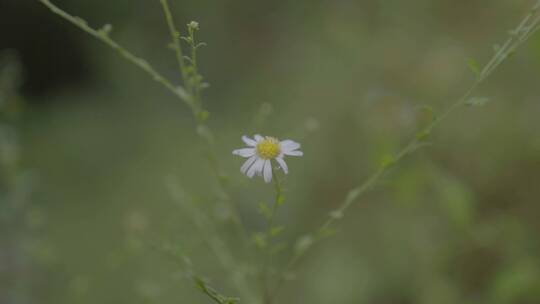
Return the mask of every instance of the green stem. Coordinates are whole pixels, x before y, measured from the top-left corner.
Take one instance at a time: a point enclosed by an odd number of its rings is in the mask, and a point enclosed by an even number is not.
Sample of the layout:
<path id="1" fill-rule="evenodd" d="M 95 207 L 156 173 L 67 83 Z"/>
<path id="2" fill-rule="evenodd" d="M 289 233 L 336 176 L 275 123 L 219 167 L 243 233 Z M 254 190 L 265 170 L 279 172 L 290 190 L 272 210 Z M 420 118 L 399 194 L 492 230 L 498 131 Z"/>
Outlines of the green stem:
<path id="1" fill-rule="evenodd" d="M 182 80 L 184 84 L 189 88 L 187 85 L 188 78 L 182 50 L 180 40 L 180 33 L 175 26 L 173 17 L 167 0 L 160 0 L 162 5 L 165 16 L 169 30 L 172 40 L 172 45 L 175 52 L 178 65 L 180 71 L 182 76 Z"/>
<path id="2" fill-rule="evenodd" d="M 201 87 L 200 86 L 200 82 L 197 61 L 197 53 L 198 47 L 197 43 L 195 39 L 195 29 L 194 29 L 190 27 L 189 32 L 191 40 L 191 58 L 193 70 L 193 74 L 195 78 L 193 85 L 192 83 L 193 89 L 193 93 L 195 97 L 196 100 L 200 100 L 200 91 Z"/>
<path id="3" fill-rule="evenodd" d="M 225 271 L 231 274 L 232 280 L 241 295 L 247 299 L 253 300 L 256 296 L 252 294 L 249 284 L 237 260 L 232 253 L 223 239 L 219 238 L 219 234 L 211 218 L 199 209 L 194 206 L 192 202 L 188 202 L 189 198 L 177 187 L 177 181 L 172 181 L 170 184 L 170 189 L 174 199 L 175 199 L 187 214 L 189 219 L 193 222 L 194 226 L 198 231 L 199 235 L 213 253 Z"/>
<path id="4" fill-rule="evenodd" d="M 263 271 L 263 300 L 265 304 L 271 304 L 273 298 L 272 296 L 270 283 L 271 279 L 271 272 L 273 252 L 272 241 L 273 235 L 273 227 L 276 214 L 279 206 L 283 204 L 283 200 L 281 184 L 278 176 L 273 167 L 272 169 L 273 182 L 275 191 L 275 198 L 272 207 L 270 215 L 268 219 L 266 234 L 267 244 L 265 249 L 266 251 L 266 260 Z"/>
<path id="5" fill-rule="evenodd" d="M 213 147 L 213 135 L 200 116 L 201 110 L 200 102 L 194 100 L 194 96 L 183 87 L 174 85 L 154 68 L 145 60 L 135 55 L 115 41 L 109 35 L 109 30 L 105 28 L 97 30 L 89 26 L 87 22 L 79 17 L 73 16 L 56 6 L 48 0 L 37 0 L 50 10 L 53 13 L 66 20 L 119 53 L 124 58 L 148 74 L 154 80 L 162 85 L 184 103 L 189 106 L 197 122 L 197 134 L 206 144 L 208 148 L 210 157 L 216 163 L 211 163 L 212 171 L 217 179 L 219 187 L 226 193 L 224 184 L 217 163 Z M 180 68 L 185 85 L 189 88 L 189 81 L 186 81 L 187 77 L 187 70 L 184 62 L 180 45 L 178 32 L 174 26 L 174 22 L 168 6 L 167 0 L 161 0 L 167 21 L 172 37 L 177 60 Z M 227 201 L 233 214 L 233 221 L 245 241 L 247 239 L 247 231 L 241 219 L 237 208 L 227 195 Z M 223 249 L 214 248 L 215 253 L 219 255 L 219 250 Z"/>
<path id="6" fill-rule="evenodd" d="M 181 100 L 191 107 L 193 106 L 190 96 L 183 87 L 174 85 L 157 71 L 145 60 L 136 56 L 123 47 L 118 43 L 109 37 L 107 32 L 103 30 L 97 30 L 92 28 L 81 18 L 70 15 L 53 4 L 48 0 L 37 0 L 40 2 L 53 12 L 87 33 L 101 41 L 119 53 L 123 57 L 145 72 L 157 82 L 161 84 Z"/>
<path id="7" fill-rule="evenodd" d="M 274 220 L 275 215 L 279 206 L 283 203 L 282 200 L 282 190 L 278 175 L 277 175 L 275 170 L 272 167 L 273 180 L 274 188 L 276 193 L 274 202 L 272 208 L 271 215 L 269 219 L 267 233 L 270 233 L 271 231 Z"/>
<path id="8" fill-rule="evenodd" d="M 523 43 L 529 39 L 536 31 L 540 30 L 540 16 L 534 18 L 540 8 L 540 0 L 528 15 L 522 20 L 514 31 L 515 32 L 494 55 L 491 59 L 484 67 L 473 83 L 465 93 L 427 126 L 419 132 L 417 136 L 411 140 L 395 155 L 391 162 L 380 166 L 365 182 L 349 191 L 345 199 L 337 209 L 333 211 L 327 220 L 317 229 L 313 235 L 313 242 L 308 249 L 292 256 L 284 269 L 284 273 L 289 272 L 306 254 L 311 247 L 324 238 L 334 222 L 341 218 L 346 210 L 364 194 L 373 188 L 381 178 L 386 174 L 388 170 L 410 154 L 422 147 L 426 137 L 430 135 L 433 129 L 458 109 L 464 106 L 475 91 L 496 69 L 503 62 Z M 284 275 L 282 275 L 277 283 L 276 292 L 280 289 L 284 282 Z"/>
<path id="9" fill-rule="evenodd" d="M 48 0 L 37 0 L 57 15 L 68 21 L 74 25 L 102 42 L 116 51 L 127 60 L 144 71 L 156 81 L 162 85 L 191 108 L 197 122 L 198 134 L 208 146 L 210 151 L 213 151 L 212 146 L 212 140 L 213 136 L 210 130 L 205 124 L 201 122 L 197 114 L 200 112 L 198 105 L 194 101 L 192 96 L 183 87 L 174 85 L 167 79 L 158 72 L 145 60 L 136 56 L 111 38 L 110 38 L 107 31 L 94 29 L 88 25 L 86 21 L 78 17 L 73 16 L 69 14 L 53 4 Z M 177 53 L 177 58 L 180 69 L 185 73 L 185 65 L 183 60 L 182 53 L 179 43 L 173 21 L 169 8 L 167 4 L 167 0 L 161 0 L 173 39 Z M 220 180 L 220 173 L 217 164 L 211 164 L 212 170 L 219 183 L 220 187 L 224 188 L 223 184 Z M 237 208 L 232 208 L 233 213 L 236 213 L 235 218 L 240 218 Z M 216 159 L 215 154 L 210 152 L 212 159 Z M 241 223 L 242 229 L 245 235 L 245 229 Z"/>

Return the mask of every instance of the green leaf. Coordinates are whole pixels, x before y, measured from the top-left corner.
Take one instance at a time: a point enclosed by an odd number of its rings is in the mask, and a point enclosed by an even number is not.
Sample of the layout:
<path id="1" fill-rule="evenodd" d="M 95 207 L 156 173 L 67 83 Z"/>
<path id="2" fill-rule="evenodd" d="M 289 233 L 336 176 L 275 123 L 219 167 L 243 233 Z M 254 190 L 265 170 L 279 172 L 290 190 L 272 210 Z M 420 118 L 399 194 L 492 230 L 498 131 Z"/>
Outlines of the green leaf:
<path id="1" fill-rule="evenodd" d="M 285 198 L 284 195 L 280 194 L 277 199 L 277 203 L 279 207 L 280 206 L 285 202 Z"/>
<path id="2" fill-rule="evenodd" d="M 103 35 L 107 36 L 111 33 L 113 28 L 111 24 L 105 24 L 100 30 L 99 28 L 99 33 Z"/>
<path id="3" fill-rule="evenodd" d="M 204 42 L 201 42 L 199 43 L 194 47 L 197 49 L 201 47 L 204 47 L 208 45 Z"/>
<path id="4" fill-rule="evenodd" d="M 421 130 L 423 131 L 419 131 L 416 135 L 416 138 L 421 141 L 422 141 L 428 138 L 431 133 L 429 130 Z"/>
<path id="5" fill-rule="evenodd" d="M 330 237 L 336 234 L 337 233 L 337 229 L 327 227 L 321 230 L 320 229 L 319 236 L 322 238 Z"/>
<path id="6" fill-rule="evenodd" d="M 229 177 L 223 173 L 219 173 L 218 177 L 221 182 L 225 184 L 229 183 Z"/>
<path id="7" fill-rule="evenodd" d="M 382 157 L 381 163 L 381 167 L 385 168 L 388 167 L 392 166 L 395 162 L 395 159 L 393 155 L 387 154 Z"/>
<path id="8" fill-rule="evenodd" d="M 194 280 L 196 285 L 201 291 L 215 302 L 221 304 L 236 304 L 240 301 L 239 300 L 238 298 L 233 298 L 225 296 L 221 294 L 215 289 L 209 286 L 207 282 L 206 282 L 201 278 L 196 276 L 192 278 Z"/>
<path id="9" fill-rule="evenodd" d="M 489 102 L 489 98 L 483 97 L 473 97 L 468 100 L 467 100 L 465 104 L 469 106 L 482 106 Z"/>
<path id="10" fill-rule="evenodd" d="M 428 105 L 424 105 L 419 107 L 419 110 L 426 113 L 432 118 L 435 116 L 435 112 L 433 108 L 434 107 L 432 107 Z"/>
<path id="11" fill-rule="evenodd" d="M 262 215 L 267 219 L 268 219 L 271 217 L 271 213 L 272 213 L 270 209 L 266 203 L 262 202 L 258 204 L 258 212 Z"/>
<path id="12" fill-rule="evenodd" d="M 467 61 L 468 66 L 471 71 L 477 76 L 478 76 L 481 74 L 481 70 L 476 60 L 472 58 L 469 58 Z"/>
<path id="13" fill-rule="evenodd" d="M 210 113 L 208 111 L 202 110 L 204 111 L 201 111 L 197 114 L 199 118 L 199 119 L 201 122 L 205 122 L 208 120 Z"/>
<path id="14" fill-rule="evenodd" d="M 275 226 L 277 227 L 272 227 L 270 231 L 270 236 L 274 237 L 279 235 L 285 228 L 284 226 Z"/>
<path id="15" fill-rule="evenodd" d="M 193 40 L 192 39 L 191 37 L 187 37 L 183 36 L 179 38 L 181 39 L 188 43 L 189 44 L 191 44 Z"/>
<path id="16" fill-rule="evenodd" d="M 304 253 L 312 245 L 314 241 L 313 237 L 310 235 L 304 235 L 298 239 L 295 245 L 294 251 L 296 255 L 300 255 Z"/>
<path id="17" fill-rule="evenodd" d="M 336 220 L 343 218 L 344 215 L 342 210 L 335 210 L 329 213 L 330 217 Z"/>
<path id="18" fill-rule="evenodd" d="M 257 233 L 253 235 L 253 241 L 255 244 L 259 249 L 263 249 L 267 247 L 268 244 L 267 241 L 266 235 L 262 233 Z"/>

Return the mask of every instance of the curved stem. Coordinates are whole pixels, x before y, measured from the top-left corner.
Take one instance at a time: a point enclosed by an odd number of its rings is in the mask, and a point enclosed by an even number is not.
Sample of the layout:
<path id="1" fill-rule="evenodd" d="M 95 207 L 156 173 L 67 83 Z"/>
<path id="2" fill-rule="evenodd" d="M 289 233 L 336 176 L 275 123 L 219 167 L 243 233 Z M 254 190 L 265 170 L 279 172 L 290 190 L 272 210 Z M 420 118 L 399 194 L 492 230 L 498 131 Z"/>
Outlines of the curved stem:
<path id="1" fill-rule="evenodd" d="M 175 85 L 159 72 L 144 59 L 137 56 L 132 53 L 109 36 L 110 27 L 105 27 L 101 29 L 95 29 L 89 26 L 87 22 L 83 19 L 69 14 L 52 3 L 48 0 L 37 0 L 50 10 L 53 13 L 66 20 L 83 31 L 97 39 L 119 53 L 122 57 L 136 66 L 145 72 L 154 80 L 162 85 L 190 108 L 197 123 L 197 134 L 204 142 L 208 150 L 208 157 L 211 169 L 217 180 L 221 191 L 226 194 L 226 186 L 219 168 L 213 147 L 213 134 L 206 124 L 201 114 L 202 110 L 198 99 L 199 95 L 194 96 L 187 80 L 187 71 L 182 53 L 180 42 L 180 35 L 174 24 L 174 22 L 167 0 L 160 0 L 162 4 L 169 30 L 173 40 L 173 47 L 175 51 L 179 67 L 182 73 L 184 84 L 188 89 L 178 85 Z M 233 221 L 241 236 L 245 243 L 247 243 L 247 231 L 242 221 L 237 207 L 232 202 L 227 194 L 226 200 L 233 215 Z M 216 246 L 212 246 L 216 255 L 220 255 L 220 249 Z M 225 268 L 226 263 L 222 263 Z"/>
<path id="2" fill-rule="evenodd" d="M 440 115 L 424 128 L 399 151 L 395 155 L 390 161 L 383 164 L 363 183 L 348 192 L 345 199 L 337 209 L 331 212 L 327 220 L 322 223 L 311 236 L 311 244 L 307 249 L 292 255 L 282 273 L 285 274 L 292 270 L 301 259 L 308 253 L 310 248 L 328 235 L 329 230 L 335 222 L 343 217 L 345 211 L 359 199 L 363 194 L 372 189 L 375 184 L 385 175 L 390 168 L 394 166 L 410 154 L 414 152 L 426 144 L 425 141 L 429 136 L 433 130 L 458 109 L 466 105 L 468 101 L 479 86 L 520 46 L 530 38 L 536 31 L 540 30 L 540 16 L 537 16 L 540 9 L 540 2 L 539 0 L 528 15 L 522 20 L 502 47 L 498 49 L 489 62 L 486 64 L 467 91 L 457 100 L 453 103 Z M 281 288 L 285 280 L 285 276 L 281 275 L 276 288 L 276 292 Z"/>
<path id="3" fill-rule="evenodd" d="M 72 16 L 53 4 L 48 0 L 37 0 L 40 2 L 53 12 L 87 33 L 101 41 L 118 52 L 123 57 L 145 72 L 156 81 L 161 84 L 189 106 L 192 107 L 193 103 L 190 96 L 183 87 L 174 85 L 156 70 L 145 60 L 135 55 L 108 36 L 108 32 L 105 30 L 97 30 L 89 26 L 86 21 L 78 17 Z"/>

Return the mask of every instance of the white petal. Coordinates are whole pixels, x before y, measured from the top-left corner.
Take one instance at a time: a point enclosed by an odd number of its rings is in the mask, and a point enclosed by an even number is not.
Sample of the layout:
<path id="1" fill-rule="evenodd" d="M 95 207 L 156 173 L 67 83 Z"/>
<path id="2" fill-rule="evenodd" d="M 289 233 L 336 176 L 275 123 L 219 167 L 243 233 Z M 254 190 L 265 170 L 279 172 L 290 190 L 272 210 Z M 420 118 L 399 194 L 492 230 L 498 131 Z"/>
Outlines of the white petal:
<path id="1" fill-rule="evenodd" d="M 293 156 L 303 156 L 303 152 L 301 151 L 295 150 L 297 151 L 284 151 L 282 152 L 286 155 Z"/>
<path id="2" fill-rule="evenodd" d="M 270 160 L 266 160 L 264 163 L 263 173 L 264 175 L 264 181 L 267 183 L 271 182 L 272 178 L 272 169 L 271 162 Z"/>
<path id="3" fill-rule="evenodd" d="M 264 139 L 261 135 L 257 134 L 255 134 L 254 137 L 255 141 L 258 142 Z"/>
<path id="4" fill-rule="evenodd" d="M 250 157 L 254 155 L 255 153 L 255 149 L 253 148 L 244 148 L 242 149 L 238 149 L 233 151 L 233 154 L 236 155 L 243 157 Z"/>
<path id="5" fill-rule="evenodd" d="M 246 136 L 242 136 L 242 139 L 245 144 L 249 146 L 253 146 L 252 147 L 256 146 L 257 142 L 254 140 Z"/>
<path id="6" fill-rule="evenodd" d="M 284 172 L 286 174 L 288 174 L 288 167 L 286 163 L 282 157 L 277 157 L 276 160 L 278 163 L 280 167 Z"/>
<path id="7" fill-rule="evenodd" d="M 285 140 L 280 142 L 281 149 L 284 151 L 290 151 L 298 149 L 301 145 L 298 143 L 291 140 Z"/>
<path id="8" fill-rule="evenodd" d="M 255 162 L 248 170 L 246 174 L 246 175 L 251 178 L 257 173 L 258 175 L 262 171 L 265 160 L 258 158 Z"/>
<path id="9" fill-rule="evenodd" d="M 258 158 L 258 157 L 254 155 L 246 161 L 245 162 L 241 167 L 241 169 L 240 169 L 242 173 L 247 174 L 247 171 L 253 164 Z"/>

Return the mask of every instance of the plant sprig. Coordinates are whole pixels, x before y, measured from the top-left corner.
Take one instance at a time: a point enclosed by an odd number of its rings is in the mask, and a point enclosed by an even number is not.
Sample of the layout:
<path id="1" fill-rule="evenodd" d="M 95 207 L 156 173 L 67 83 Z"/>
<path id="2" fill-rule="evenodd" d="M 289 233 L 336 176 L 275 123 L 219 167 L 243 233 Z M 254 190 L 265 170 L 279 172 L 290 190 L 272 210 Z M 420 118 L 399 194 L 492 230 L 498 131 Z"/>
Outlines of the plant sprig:
<path id="1" fill-rule="evenodd" d="M 183 102 L 190 107 L 197 123 L 197 133 L 209 147 L 206 155 L 211 169 L 220 187 L 222 193 L 227 193 L 226 177 L 221 170 L 214 152 L 212 148 L 214 135 L 211 130 L 206 124 L 209 115 L 207 111 L 202 108 L 202 103 L 200 99 L 200 91 L 209 85 L 202 82 L 202 78 L 198 72 L 196 55 L 198 49 L 205 43 L 196 43 L 194 33 L 198 29 L 198 25 L 195 21 L 188 24 L 189 37 L 193 43 L 191 55 L 190 64 L 185 64 L 185 60 L 180 43 L 181 39 L 186 38 L 181 36 L 180 32 L 176 29 L 172 15 L 167 0 L 161 0 L 164 12 L 173 42 L 172 46 L 176 53 L 179 68 L 183 76 L 184 86 L 175 85 L 171 82 L 154 68 L 146 60 L 135 55 L 110 37 L 112 26 L 108 24 L 99 29 L 95 29 L 89 26 L 87 22 L 83 19 L 69 14 L 52 3 L 48 0 L 36 0 L 44 5 L 54 13 L 102 42 L 116 51 L 127 60 L 144 71 L 153 79 L 161 84 Z M 234 205 L 230 202 L 230 198 L 226 195 L 228 203 L 233 215 L 233 219 L 241 235 L 245 235 L 246 230 L 242 223 L 238 211 Z M 195 95 L 191 94 L 194 90 Z M 192 84 L 196 84 L 195 88 Z"/>
<path id="2" fill-rule="evenodd" d="M 176 27 L 171 11 L 168 0 L 160 0 L 172 41 L 170 46 L 175 52 L 177 64 L 186 90 L 190 97 L 193 109 L 193 113 L 199 124 L 205 123 L 209 115 L 207 111 L 203 109 L 200 92 L 209 85 L 202 81 L 202 76 L 198 73 L 197 58 L 197 53 L 198 49 L 206 44 L 202 42 L 198 44 L 195 39 L 195 33 L 199 28 L 199 24 L 195 21 L 191 21 L 187 26 L 188 32 L 188 36 L 182 36 L 180 32 Z M 181 43 L 181 41 L 186 41 L 191 50 L 191 56 L 184 55 Z"/>
<path id="3" fill-rule="evenodd" d="M 272 297 L 271 282 L 272 276 L 272 260 L 277 248 L 279 251 L 279 246 L 274 246 L 274 238 L 278 236 L 282 231 L 283 227 L 274 225 L 276 214 L 280 206 L 284 205 L 285 199 L 283 194 L 283 190 L 280 178 L 278 176 L 276 170 L 272 169 L 273 182 L 275 193 L 275 197 L 273 202 L 271 208 L 265 208 L 263 214 L 267 220 L 267 227 L 263 236 L 264 240 L 264 246 L 262 246 L 265 256 L 265 260 L 261 272 L 261 277 L 263 293 L 263 299 L 264 303 L 272 303 Z"/>
<path id="4" fill-rule="evenodd" d="M 232 220 L 236 228 L 238 233 L 245 242 L 247 239 L 247 231 L 241 218 L 240 213 L 237 208 L 233 203 L 228 193 L 227 176 L 222 172 L 213 148 L 214 140 L 213 132 L 206 124 L 209 117 L 209 112 L 203 108 L 201 96 L 201 91 L 209 86 L 207 83 L 203 82 L 203 78 L 199 73 L 197 54 L 198 49 L 206 44 L 203 42 L 197 42 L 195 38 L 195 32 L 199 30 L 199 24 L 195 21 L 191 21 L 187 26 L 188 36 L 182 36 L 180 32 L 177 28 L 169 5 L 168 0 L 160 0 L 172 41 L 170 45 L 175 52 L 177 64 L 182 77 L 184 85 L 192 103 L 192 110 L 194 117 L 197 122 L 197 134 L 205 143 L 207 148 L 205 154 L 210 168 L 218 184 L 222 197 L 228 205 L 232 215 Z M 191 51 L 189 56 L 185 55 L 182 48 L 181 41 L 185 41 L 188 45 Z"/>
<path id="5" fill-rule="evenodd" d="M 199 277 L 194 277 L 194 281 L 195 281 L 198 288 L 205 294 L 217 303 L 220 304 L 235 304 L 239 303 L 240 299 L 239 298 L 229 297 L 219 293 L 217 290 L 208 285 L 208 283 L 201 278 Z"/>
<path id="6" fill-rule="evenodd" d="M 99 29 L 95 29 L 89 26 L 87 22 L 83 19 L 69 14 L 52 3 L 48 0 L 37 0 L 51 10 L 51 11 L 107 45 L 118 52 L 124 58 L 145 72 L 154 80 L 161 84 L 177 97 L 190 107 L 193 107 L 192 99 L 190 96 L 182 86 L 174 85 L 165 77 L 161 74 L 151 65 L 144 59 L 135 55 L 110 37 L 112 26 L 108 24 Z"/>
<path id="7" fill-rule="evenodd" d="M 113 28 L 109 23 L 98 29 L 92 28 L 84 19 L 71 15 L 48 0 L 37 0 L 55 14 L 66 20 L 119 53 L 124 58 L 145 72 L 154 80 L 162 85 L 189 107 L 197 123 L 196 133 L 205 142 L 208 147 L 206 154 L 209 165 L 220 188 L 220 192 L 224 197 L 233 215 L 232 219 L 243 239 L 247 239 L 246 232 L 236 207 L 231 201 L 226 188 L 226 177 L 221 171 L 212 146 L 214 142 L 212 130 L 205 124 L 209 115 L 207 111 L 203 109 L 200 93 L 208 85 L 202 81 L 197 65 L 197 50 L 205 43 L 197 43 L 195 39 L 195 32 L 199 27 L 197 22 L 188 23 L 188 36 L 183 38 L 174 25 L 174 20 L 167 0 L 160 0 L 171 37 L 173 41 L 171 45 L 175 53 L 179 69 L 182 75 L 184 86 L 174 84 L 159 72 L 146 60 L 137 56 L 110 37 Z M 181 45 L 180 40 L 187 41 L 191 49 L 191 57 L 184 56 Z M 210 248 L 214 250 L 217 256 L 222 256 L 223 251 L 228 250 L 211 241 Z"/>
<path id="8" fill-rule="evenodd" d="M 216 258 L 217 261 L 228 274 L 232 278 L 232 282 L 243 297 L 250 300 L 254 298 L 249 285 L 243 272 L 243 265 L 239 263 L 223 240 L 219 236 L 218 231 L 214 226 L 209 216 L 194 206 L 187 194 L 179 185 L 178 180 L 172 179 L 168 181 L 169 191 L 175 203 L 181 206 L 184 212 L 186 212 L 193 223 L 198 232 L 198 236 L 205 242 Z"/>
<path id="9" fill-rule="evenodd" d="M 155 245 L 153 246 L 158 252 L 163 254 L 170 259 L 175 262 L 185 274 L 195 285 L 202 293 L 212 300 L 219 304 L 235 304 L 239 303 L 240 299 L 235 297 L 229 297 L 224 295 L 219 292 L 213 287 L 210 286 L 208 282 L 199 275 L 194 272 L 191 261 L 188 257 L 180 252 L 172 246 L 167 244 Z"/>
<path id="10" fill-rule="evenodd" d="M 340 204 L 338 208 L 330 212 L 327 219 L 313 232 L 303 236 L 298 239 L 296 249 L 285 267 L 282 275 L 277 285 L 276 292 L 280 289 L 287 275 L 296 265 L 310 250 L 317 243 L 324 239 L 328 236 L 333 235 L 334 230 L 333 226 L 335 222 L 343 218 L 346 211 L 364 194 L 373 188 L 388 171 L 399 163 L 407 156 L 413 153 L 424 146 L 429 145 L 427 141 L 434 129 L 453 113 L 464 106 L 471 105 L 480 105 L 486 102 L 472 102 L 471 99 L 485 101 L 484 97 L 473 97 L 474 92 L 487 78 L 523 44 L 536 32 L 540 29 L 540 0 L 539 0 L 522 20 L 517 27 L 509 32 L 509 37 L 502 46 L 495 49 L 495 53 L 488 62 L 482 69 L 475 69 L 475 79 L 472 84 L 461 97 L 449 106 L 443 113 L 436 117 L 424 128 L 417 132 L 416 136 L 412 139 L 398 152 L 394 156 L 390 156 L 381 163 L 376 171 L 364 182 L 360 185 L 350 190 L 346 195 L 344 201 Z"/>
<path id="11" fill-rule="evenodd" d="M 468 63 L 475 76 L 474 81 L 465 93 L 422 129 L 398 152 L 385 158 L 374 172 L 361 184 L 349 191 L 338 208 L 330 212 L 326 220 L 314 231 L 299 238 L 291 256 L 273 290 L 270 286 L 272 250 L 271 238 L 282 230 L 278 227 L 274 227 L 274 216 L 278 207 L 283 203 L 282 190 L 276 175 L 276 196 L 273 207 L 264 209 L 268 222 L 267 230 L 259 235 L 267 243 L 265 247 L 267 257 L 262 271 L 263 283 L 263 301 L 267 304 L 272 303 L 287 275 L 314 246 L 334 233 L 336 222 L 344 217 L 348 209 L 358 201 L 361 196 L 372 189 L 389 171 L 408 156 L 426 145 L 434 129 L 456 111 L 465 106 L 480 106 L 487 102 L 488 98 L 473 96 L 477 89 L 505 61 L 540 28 L 540 0 L 539 0 L 516 28 L 510 31 L 508 39 L 501 45 L 494 48 L 495 53 L 482 68 L 472 59 Z M 207 155 L 208 161 L 229 206 L 233 212 L 233 220 L 241 232 L 246 232 L 238 211 L 225 191 L 227 187 L 226 177 L 222 174 L 212 147 L 214 140 L 213 134 L 207 124 L 209 113 L 203 108 L 201 92 L 208 86 L 199 71 L 198 62 L 198 50 L 206 44 L 197 41 L 195 35 L 199 28 L 199 23 L 192 21 L 187 26 L 187 35 L 183 37 L 177 29 L 167 0 L 160 0 L 172 41 L 170 45 L 175 54 L 183 85 L 176 85 L 161 74 L 144 59 L 136 56 L 110 37 L 112 26 L 106 25 L 99 29 L 91 28 L 85 20 L 67 13 L 47 0 L 38 0 L 53 12 L 102 42 L 119 53 L 124 58 L 139 68 L 171 92 L 191 109 L 197 125 L 197 133 L 209 147 Z M 234 272 L 235 263 L 231 259 L 232 253 L 217 236 L 211 235 L 218 230 L 214 228 L 211 219 L 192 214 L 196 225 L 203 233 L 206 228 L 211 233 L 203 236 L 209 246 L 226 270 Z M 192 279 L 200 290 L 218 304 L 236 304 L 239 299 L 224 296 L 211 287 L 202 278 L 192 275 Z M 183 52 L 182 42 L 186 43 L 189 50 L 189 55 Z"/>

